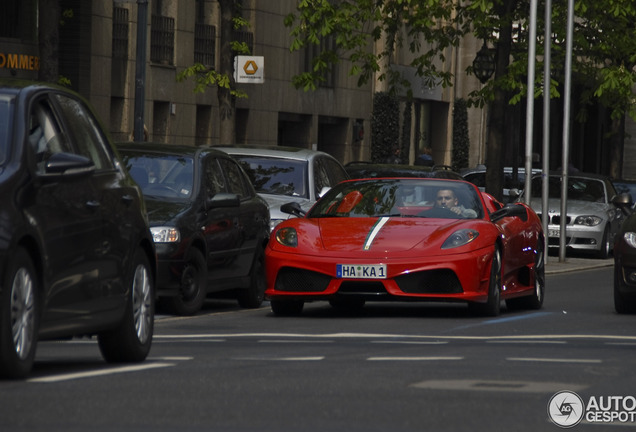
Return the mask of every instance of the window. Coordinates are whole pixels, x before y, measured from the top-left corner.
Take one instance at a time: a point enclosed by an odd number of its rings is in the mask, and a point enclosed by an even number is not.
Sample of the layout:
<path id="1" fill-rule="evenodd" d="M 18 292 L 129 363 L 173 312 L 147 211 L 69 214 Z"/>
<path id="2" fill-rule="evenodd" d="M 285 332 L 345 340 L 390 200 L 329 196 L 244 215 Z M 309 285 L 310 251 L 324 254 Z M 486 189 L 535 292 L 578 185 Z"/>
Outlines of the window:
<path id="1" fill-rule="evenodd" d="M 97 170 L 108 169 L 113 169 L 114 167 L 106 149 L 107 143 L 106 139 L 101 133 L 100 128 L 98 123 L 89 110 L 78 101 L 61 94 L 56 94 L 55 98 L 59 104 L 65 117 L 68 121 L 70 137 L 75 143 L 80 154 L 92 160 Z"/>
<path id="2" fill-rule="evenodd" d="M 206 197 L 209 198 L 213 197 L 216 194 L 225 190 L 225 183 L 219 163 L 216 158 L 210 158 L 206 161 L 205 168 L 204 166 L 205 171 L 204 175 L 205 177 Z"/>
<path id="3" fill-rule="evenodd" d="M 157 15 L 152 15 L 151 32 L 151 51 L 150 56 L 151 62 L 168 65 L 174 65 L 174 42 L 175 36 L 174 34 L 175 22 L 174 18 Z"/>
<path id="4" fill-rule="evenodd" d="M 234 161 L 226 159 L 219 160 L 228 182 L 228 192 L 237 194 L 242 199 L 250 197 L 249 189 L 245 183 L 244 176 L 239 166 Z"/>
<path id="5" fill-rule="evenodd" d="M 40 99 L 33 104 L 30 110 L 28 128 L 28 140 L 31 147 L 34 151 L 36 155 L 37 169 L 38 173 L 44 173 L 46 163 L 53 154 L 71 151 L 68 142 L 62 134 L 58 123 L 48 101 L 44 99 Z"/>

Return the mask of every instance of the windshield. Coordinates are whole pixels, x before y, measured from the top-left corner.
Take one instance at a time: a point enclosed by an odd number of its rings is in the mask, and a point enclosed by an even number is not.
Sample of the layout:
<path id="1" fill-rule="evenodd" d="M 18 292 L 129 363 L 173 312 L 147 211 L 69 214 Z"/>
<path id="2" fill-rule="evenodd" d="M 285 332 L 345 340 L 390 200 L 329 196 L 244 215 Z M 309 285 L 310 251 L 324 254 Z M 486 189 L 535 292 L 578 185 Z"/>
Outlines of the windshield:
<path id="1" fill-rule="evenodd" d="M 568 180 L 568 185 L 567 196 L 568 200 L 575 200 L 591 202 L 606 202 L 604 183 L 602 180 L 598 179 L 571 177 Z M 549 198 L 560 199 L 562 195 L 561 176 L 550 176 L 548 186 L 549 194 Z M 542 177 L 534 177 L 532 185 L 532 196 L 535 198 L 540 198 L 542 194 Z"/>
<path id="2" fill-rule="evenodd" d="M 190 158 L 185 158 L 181 156 L 161 155 L 154 155 L 132 156 L 124 154 L 123 156 L 125 164 L 128 169 L 130 174 L 141 188 L 144 195 L 157 198 L 166 198 L 187 199 L 192 195 L 194 182 L 193 177 L 193 160 Z"/>
<path id="3" fill-rule="evenodd" d="M 307 183 L 307 161 L 260 156 L 245 155 L 232 155 L 237 160 L 238 160 L 258 193 L 282 195 L 297 197 L 309 198 Z"/>
<path id="4" fill-rule="evenodd" d="M 3 165 L 7 158 L 10 144 L 9 144 L 11 133 L 11 126 L 13 123 L 12 97 L 4 96 L 0 96 L 0 165 Z"/>
<path id="5" fill-rule="evenodd" d="M 308 213 L 306 217 L 380 217 L 384 216 L 399 217 L 421 217 L 454 219 L 467 218 L 482 218 L 484 214 L 482 202 L 474 186 L 466 183 L 440 180 L 408 179 L 380 179 L 343 182 L 331 189 Z"/>

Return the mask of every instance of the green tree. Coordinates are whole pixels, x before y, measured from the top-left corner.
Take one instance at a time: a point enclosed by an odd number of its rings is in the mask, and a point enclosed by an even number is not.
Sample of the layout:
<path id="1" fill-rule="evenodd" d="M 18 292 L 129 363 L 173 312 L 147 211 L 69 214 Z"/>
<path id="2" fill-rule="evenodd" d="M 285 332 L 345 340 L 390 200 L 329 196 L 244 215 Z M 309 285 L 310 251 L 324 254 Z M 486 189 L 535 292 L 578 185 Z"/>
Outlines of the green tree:
<path id="1" fill-rule="evenodd" d="M 371 127 L 372 131 L 371 136 L 372 140 L 371 145 L 371 161 L 375 163 L 384 163 L 390 158 L 395 155 L 396 151 L 400 149 L 399 142 L 399 103 L 395 96 L 385 92 L 379 92 L 374 95 L 373 106 L 373 111 L 371 119 Z"/>
<path id="2" fill-rule="evenodd" d="M 235 143 L 235 97 L 246 97 L 245 93 L 237 90 L 233 76 L 234 64 L 234 55 L 239 54 L 249 54 L 249 49 L 246 44 L 233 40 L 233 31 L 242 27 L 247 27 L 249 23 L 240 16 L 240 0 L 218 0 L 221 12 L 220 37 L 220 62 L 219 70 L 209 69 L 199 63 L 193 65 L 180 72 L 177 76 L 177 81 L 181 82 L 190 79 L 195 83 L 194 92 L 203 92 L 212 87 L 217 87 L 217 98 L 219 106 L 219 122 L 220 144 L 230 145 Z"/>
<path id="3" fill-rule="evenodd" d="M 453 110 L 453 121 L 452 144 L 452 169 L 458 172 L 462 169 L 468 167 L 469 145 L 468 117 L 467 112 L 467 102 L 463 99 L 456 99 Z"/>
<path id="4" fill-rule="evenodd" d="M 469 2 L 458 2 L 454 0 L 350 0 L 300 0 L 296 12 L 286 17 L 285 24 L 291 28 L 292 50 L 298 50 L 310 44 L 317 44 L 322 36 L 336 35 L 337 53 L 325 52 L 314 59 L 313 70 L 296 76 L 294 82 L 298 88 L 313 89 L 323 73 L 342 57 L 351 61 L 350 73 L 359 76 L 359 84 L 365 83 L 377 73 L 380 80 L 387 80 L 392 91 L 407 84 L 388 61 L 397 49 L 407 48 L 415 56 L 410 64 L 428 85 L 450 86 L 453 78 L 451 73 L 437 66 L 445 61 L 449 47 L 458 46 L 464 36 L 470 34 L 485 41 L 496 50 L 496 66 L 494 76 L 481 90 L 472 93 L 467 101 L 470 106 L 489 106 L 490 127 L 488 136 L 486 190 L 500 199 L 503 195 L 503 151 L 508 105 L 518 103 L 527 95 L 527 53 L 529 0 L 473 0 Z M 636 40 L 633 31 L 636 14 L 633 0 L 578 0 L 577 5 L 577 26 L 575 45 L 579 56 L 574 64 L 576 76 L 590 77 L 590 92 L 585 95 L 590 102 L 602 102 L 613 108 L 612 117 L 616 119 L 616 136 L 620 136 L 620 120 L 628 112 L 633 114 L 634 98 L 631 88 L 636 73 L 633 66 Z M 567 2 L 555 2 L 553 17 L 553 77 L 548 88 L 552 97 L 559 97 L 558 84 L 562 81 L 563 73 Z M 534 98 L 542 94 L 542 64 L 538 63 Z M 375 53 L 370 49 L 372 43 L 384 38 L 386 49 Z M 613 152 L 614 166 L 620 159 L 619 152 Z M 537 34 L 541 36 L 543 27 L 539 20 Z M 539 42 L 537 55 L 541 57 L 543 45 Z M 473 73 L 470 66 L 465 72 Z"/>

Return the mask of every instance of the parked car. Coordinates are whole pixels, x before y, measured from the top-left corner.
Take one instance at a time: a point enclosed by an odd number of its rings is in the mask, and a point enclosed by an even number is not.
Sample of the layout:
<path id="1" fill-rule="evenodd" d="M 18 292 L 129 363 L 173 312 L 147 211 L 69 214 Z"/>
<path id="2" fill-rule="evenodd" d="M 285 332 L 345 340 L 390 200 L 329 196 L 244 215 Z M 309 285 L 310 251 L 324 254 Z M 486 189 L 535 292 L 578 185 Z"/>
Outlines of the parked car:
<path id="1" fill-rule="evenodd" d="M 291 201 L 298 202 L 303 209 L 308 210 L 325 191 L 349 177 L 343 166 L 333 157 L 327 153 L 301 148 L 277 146 L 273 147 L 218 147 L 238 160 L 248 175 L 257 192 L 266 200 L 269 206 L 271 218 L 271 228 L 290 216 L 280 211 L 280 206 Z"/>
<path id="2" fill-rule="evenodd" d="M 513 167 L 504 167 L 504 178 L 503 201 L 505 203 L 514 202 L 525 188 L 526 175 L 525 174 L 525 168 L 521 167 L 517 168 L 517 176 L 516 181 L 514 178 Z M 462 177 L 466 180 L 478 186 L 481 191 L 485 191 L 486 179 L 486 166 L 480 165 L 475 168 L 463 170 L 461 172 Z M 543 172 L 539 169 L 532 169 L 532 174 L 534 175 Z"/>
<path id="3" fill-rule="evenodd" d="M 208 295 L 232 291 L 241 307 L 252 308 L 260 306 L 263 301 L 265 287 L 263 264 L 264 248 L 269 236 L 269 214 L 266 202 L 258 196 L 238 163 L 228 155 L 210 147 L 181 146 L 151 143 L 119 143 L 118 148 L 128 169 L 142 189 L 145 199 L 159 263 L 158 296 L 165 298 L 176 314 L 191 315 L 199 311 Z"/>
<path id="4" fill-rule="evenodd" d="M 12 378 L 26 377 L 32 368 L 38 341 L 84 335 L 96 335 L 102 355 L 107 362 L 132 362 L 144 360 L 150 350 L 153 334 L 155 287 L 155 253 L 141 193 L 118 159 L 109 139 L 87 102 L 69 90 L 50 85 L 22 81 L 0 80 L 0 184 L 2 232 L 0 244 L 0 375 Z"/>
<path id="5" fill-rule="evenodd" d="M 437 165 L 433 166 L 393 164 L 379 164 L 367 162 L 355 161 L 357 162 L 351 162 L 345 165 L 345 169 L 351 179 L 391 177 L 407 177 L 430 178 L 454 179 L 463 180 L 462 176 L 451 169 L 450 167 Z"/>
<path id="6" fill-rule="evenodd" d="M 620 232 L 617 234 L 614 246 L 614 277 L 613 290 L 615 310 L 619 313 L 624 314 L 629 313 L 631 314 L 636 313 L 636 213 L 633 209 L 633 205 L 634 201 L 629 193 L 622 193 L 613 198 L 613 203 L 628 215 L 623 222 Z"/>
<path id="7" fill-rule="evenodd" d="M 566 234 L 566 248 L 582 252 L 590 252 L 603 259 L 608 257 L 614 246 L 614 242 L 624 219 L 624 213 L 611 201 L 617 194 L 612 182 L 606 177 L 594 174 L 575 173 L 568 175 Z M 557 173 L 548 175 L 548 243 L 550 248 L 558 248 L 560 243 L 561 207 L 562 188 L 561 175 Z M 530 205 L 541 218 L 543 212 L 542 205 L 542 175 L 537 175 L 532 180 L 532 196 Z"/>
<path id="8" fill-rule="evenodd" d="M 273 313 L 277 315 L 301 314 L 305 302 L 323 300 L 338 308 L 357 309 L 367 301 L 435 301 L 466 302 L 475 313 L 491 316 L 499 315 L 501 299 L 511 308 L 521 307 L 535 309 L 542 307 L 545 285 L 542 222 L 526 204 L 511 204 L 505 207 L 467 181 L 409 178 L 383 178 L 345 181 L 331 189 L 305 215 L 295 202 L 282 208 L 299 217 L 286 220 L 275 228 L 266 251 L 267 291 Z"/>

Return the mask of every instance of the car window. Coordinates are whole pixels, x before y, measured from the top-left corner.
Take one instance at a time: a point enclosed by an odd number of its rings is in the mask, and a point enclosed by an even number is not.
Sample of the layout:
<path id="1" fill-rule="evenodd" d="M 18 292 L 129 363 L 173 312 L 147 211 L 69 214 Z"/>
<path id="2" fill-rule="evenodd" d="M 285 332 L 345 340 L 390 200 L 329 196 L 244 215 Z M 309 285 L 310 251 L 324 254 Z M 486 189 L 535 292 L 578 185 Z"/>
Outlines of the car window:
<path id="1" fill-rule="evenodd" d="M 330 186 L 334 186 L 344 180 L 348 179 L 349 177 L 345 169 L 336 161 L 329 158 L 325 158 L 324 162 L 327 173 L 330 180 Z"/>
<path id="2" fill-rule="evenodd" d="M 122 152 L 124 163 L 131 176 L 142 189 L 144 195 L 156 198 L 166 198 L 183 200 L 190 198 L 194 190 L 193 162 L 192 158 L 169 155 L 135 155 Z"/>
<path id="3" fill-rule="evenodd" d="M 314 192 L 316 197 L 318 197 L 323 188 L 332 186 L 330 182 L 324 158 L 318 157 L 314 159 Z"/>
<path id="4" fill-rule="evenodd" d="M 9 150 L 9 142 L 12 131 L 11 126 L 13 123 L 13 111 L 12 107 L 13 103 L 13 97 L 5 96 L 0 96 L 0 166 L 6 161 Z"/>
<path id="5" fill-rule="evenodd" d="M 225 191 L 225 180 L 222 174 L 222 171 L 217 158 L 208 158 L 205 163 L 204 168 L 204 176 L 205 180 L 206 196 L 209 198 L 213 197 L 217 193 Z"/>
<path id="6" fill-rule="evenodd" d="M 220 159 L 219 162 L 227 179 L 227 186 L 228 192 L 237 194 L 243 199 L 251 196 L 250 191 L 246 183 L 245 177 L 238 164 L 231 160 L 227 159 Z"/>
<path id="7" fill-rule="evenodd" d="M 605 189 L 602 180 L 576 177 L 570 177 L 568 181 L 567 198 L 571 200 L 575 200 L 591 202 L 601 202 L 606 203 L 607 201 L 605 193 Z M 561 177 L 555 176 L 550 176 L 548 184 L 549 198 L 561 199 Z M 532 197 L 539 198 L 542 194 L 542 177 L 535 177 L 532 181 Z"/>
<path id="8" fill-rule="evenodd" d="M 464 179 L 474 184 L 479 187 L 485 187 L 485 173 L 481 172 L 477 173 L 465 174 Z"/>
<path id="9" fill-rule="evenodd" d="M 114 168 L 112 161 L 106 148 L 106 139 L 101 133 L 98 123 L 89 110 L 79 101 L 60 94 L 56 94 L 55 98 L 59 104 L 66 119 L 68 119 L 67 125 L 72 138 L 75 143 L 80 154 L 92 160 L 97 170 Z"/>
<path id="10" fill-rule="evenodd" d="M 48 160 L 53 154 L 65 152 L 72 152 L 70 145 L 61 131 L 61 128 L 47 99 L 41 98 L 32 104 L 29 112 L 28 127 L 28 141 L 36 156 L 37 173 L 45 173 L 45 165 Z"/>
<path id="11" fill-rule="evenodd" d="M 307 185 L 307 162 L 303 160 L 298 160 L 272 157 L 247 155 L 233 155 L 234 158 L 239 161 L 256 191 L 260 193 L 282 195 L 307 198 L 309 197 Z"/>

